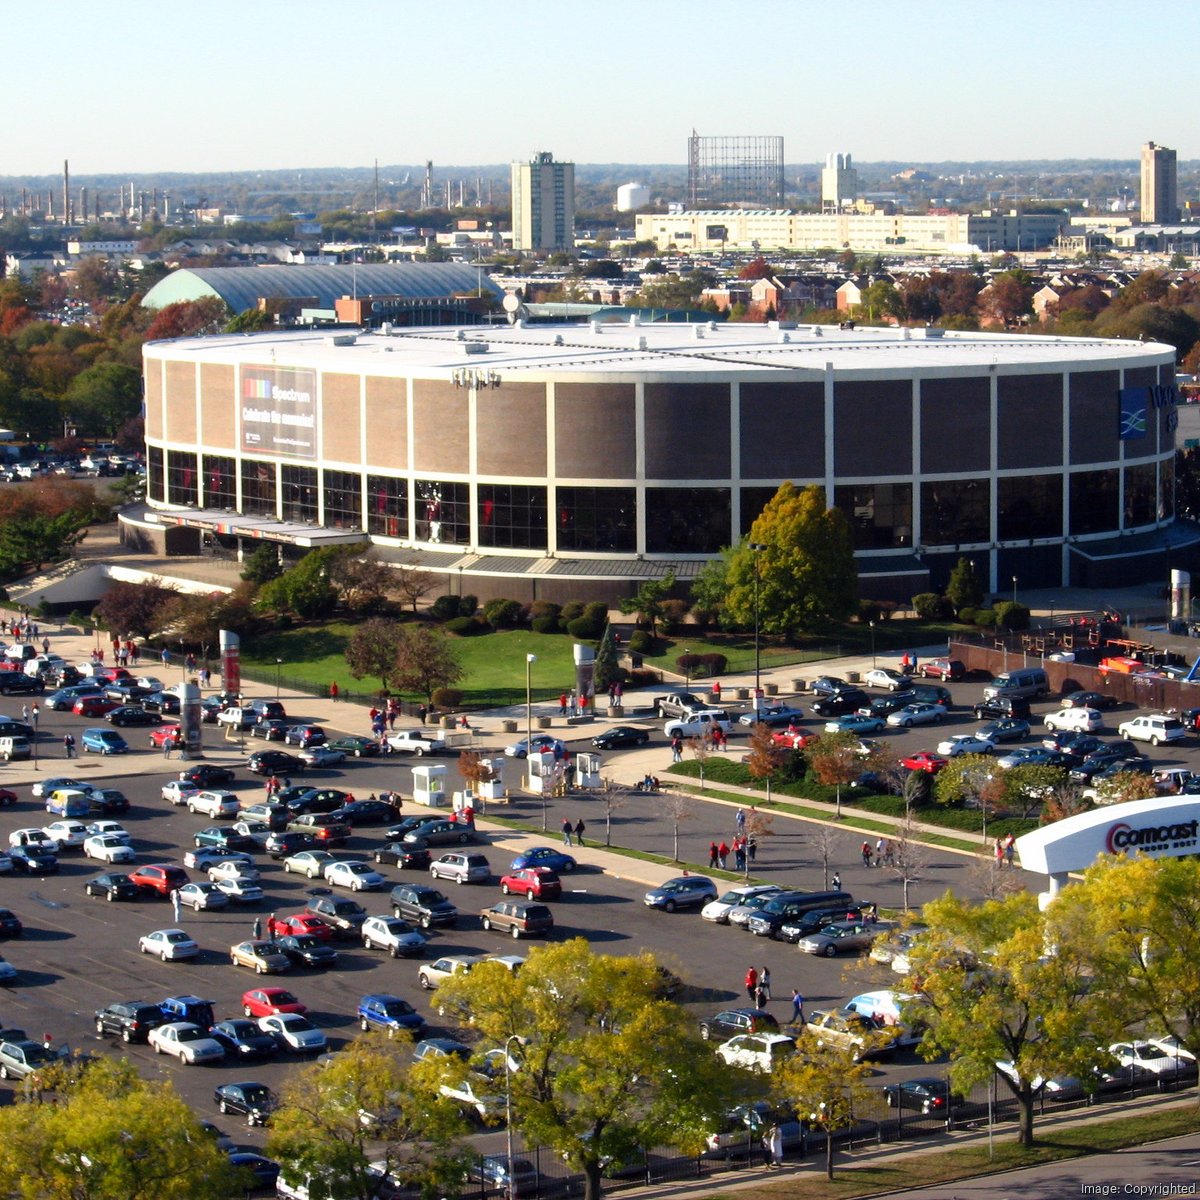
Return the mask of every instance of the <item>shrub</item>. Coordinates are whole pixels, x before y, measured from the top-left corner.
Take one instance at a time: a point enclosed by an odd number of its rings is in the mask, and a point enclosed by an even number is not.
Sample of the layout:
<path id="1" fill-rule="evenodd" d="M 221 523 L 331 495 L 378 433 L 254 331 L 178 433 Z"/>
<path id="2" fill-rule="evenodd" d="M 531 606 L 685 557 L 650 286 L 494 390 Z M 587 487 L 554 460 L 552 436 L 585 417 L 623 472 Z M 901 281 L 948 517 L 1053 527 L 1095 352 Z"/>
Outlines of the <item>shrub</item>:
<path id="1" fill-rule="evenodd" d="M 560 626 L 565 629 L 568 622 L 577 619 L 583 615 L 584 607 L 582 601 L 569 601 L 560 609 Z"/>
<path id="2" fill-rule="evenodd" d="M 585 616 L 581 616 L 568 622 L 566 630 L 572 637 L 582 641 L 596 641 L 603 632 L 603 624 L 598 629 L 595 623 Z"/>
<path id="3" fill-rule="evenodd" d="M 599 625 L 602 631 L 608 620 L 608 606 L 606 602 L 600 601 L 589 602 L 585 607 L 581 615 Z"/>
<path id="4" fill-rule="evenodd" d="M 445 621 L 460 615 L 459 597 L 451 595 L 443 595 L 436 598 L 430 606 L 430 614 L 435 620 Z"/>
<path id="5" fill-rule="evenodd" d="M 945 598 L 935 593 L 929 592 L 918 594 L 912 598 L 912 605 L 918 616 L 924 620 L 936 620 L 943 619 L 950 614 L 950 608 Z"/>
<path id="6" fill-rule="evenodd" d="M 548 615 L 534 617 L 531 623 L 532 631 L 542 634 L 556 634 L 561 632 L 559 623 L 559 619 L 557 615 Z"/>
<path id="7" fill-rule="evenodd" d="M 630 688 L 656 687 L 661 683 L 658 672 L 647 668 L 638 668 L 629 672 L 627 682 Z"/>
<path id="8" fill-rule="evenodd" d="M 896 601 L 877 601 L 878 614 L 878 619 L 888 621 L 894 618 L 895 614 L 899 607 Z"/>
<path id="9" fill-rule="evenodd" d="M 646 655 L 652 652 L 654 648 L 654 640 L 646 630 L 637 630 L 628 638 L 628 648 L 630 653 Z"/>
<path id="10" fill-rule="evenodd" d="M 726 671 L 728 663 L 727 656 L 718 652 L 708 652 L 699 656 L 706 673 L 713 676 L 721 675 Z"/>
<path id="11" fill-rule="evenodd" d="M 1030 616 L 1030 610 L 1025 605 L 1011 601 L 1006 601 L 995 604 L 997 623 L 1000 627 L 1009 630 L 1023 630 L 1029 628 Z"/>
<path id="12" fill-rule="evenodd" d="M 683 625 L 688 612 L 688 605 L 686 601 L 676 598 L 671 598 L 663 601 L 661 607 L 660 624 L 665 634 L 672 635 L 677 634 Z"/>
<path id="13" fill-rule="evenodd" d="M 546 600 L 535 600 L 529 606 L 529 618 L 531 622 L 544 617 L 551 618 L 557 623 L 562 611 L 562 605 Z"/>
<path id="14" fill-rule="evenodd" d="M 977 623 L 976 618 L 978 610 L 968 607 L 964 607 L 958 611 L 957 619 L 961 624 L 973 625 Z"/>
<path id="15" fill-rule="evenodd" d="M 467 594 L 458 598 L 458 615 L 470 617 L 475 615 L 478 607 L 478 600 L 475 595 Z"/>
<path id="16" fill-rule="evenodd" d="M 439 708 L 455 708 L 461 705 L 463 701 L 463 692 L 459 689 L 448 687 L 444 687 L 433 690 L 432 703 Z"/>
<path id="17" fill-rule="evenodd" d="M 693 677 L 699 676 L 705 672 L 707 656 L 699 653 L 688 653 L 677 656 L 676 665 L 678 671 L 686 676 Z"/>
<path id="18" fill-rule="evenodd" d="M 864 599 L 859 601 L 858 606 L 858 618 L 860 622 L 865 624 L 880 619 L 881 613 L 881 604 L 877 601 Z"/>
<path id="19" fill-rule="evenodd" d="M 997 623 L 997 619 L 996 612 L 990 608 L 982 608 L 975 611 L 975 621 L 976 625 L 982 628 L 994 627 Z"/>
<path id="20" fill-rule="evenodd" d="M 486 622 L 474 617 L 458 616 L 447 620 L 444 624 L 444 628 L 447 633 L 463 637 L 476 635 L 486 632 L 489 627 Z"/>
<path id="21" fill-rule="evenodd" d="M 516 626 L 520 620 L 522 609 L 521 604 L 515 600 L 498 598 L 489 601 L 484 605 L 483 612 L 484 620 L 493 628 L 511 628 Z"/>

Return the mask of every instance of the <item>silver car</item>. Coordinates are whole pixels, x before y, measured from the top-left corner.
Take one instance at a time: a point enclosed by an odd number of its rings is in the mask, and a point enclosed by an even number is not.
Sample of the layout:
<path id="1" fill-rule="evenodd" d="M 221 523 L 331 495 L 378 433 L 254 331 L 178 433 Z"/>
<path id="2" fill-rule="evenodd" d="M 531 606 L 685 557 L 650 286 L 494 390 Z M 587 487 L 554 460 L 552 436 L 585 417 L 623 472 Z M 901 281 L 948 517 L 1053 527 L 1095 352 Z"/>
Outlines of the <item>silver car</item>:
<path id="1" fill-rule="evenodd" d="M 487 883 L 491 877 L 491 868 L 485 856 L 479 853 L 451 852 L 442 855 L 430 864 L 430 874 L 433 879 L 449 879 L 458 884 L 471 883 Z"/>
<path id="2" fill-rule="evenodd" d="M 887 718 L 887 725 L 895 727 L 910 727 L 916 725 L 939 723 L 946 716 L 946 710 L 942 705 L 929 703 L 918 702 L 906 706 L 890 714 Z"/>

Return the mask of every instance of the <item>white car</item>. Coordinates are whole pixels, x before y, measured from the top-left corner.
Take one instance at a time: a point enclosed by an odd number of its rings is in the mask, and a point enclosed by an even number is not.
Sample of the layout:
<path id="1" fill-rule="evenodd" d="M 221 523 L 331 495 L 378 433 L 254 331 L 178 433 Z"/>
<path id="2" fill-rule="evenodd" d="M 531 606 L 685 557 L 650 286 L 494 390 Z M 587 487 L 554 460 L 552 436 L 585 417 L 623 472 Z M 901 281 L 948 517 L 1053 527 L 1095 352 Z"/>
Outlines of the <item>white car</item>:
<path id="1" fill-rule="evenodd" d="M 200 789 L 193 783 L 183 780 L 172 780 L 163 785 L 161 789 L 161 798 L 175 805 L 182 805 L 187 803 L 189 798 L 199 793 Z"/>
<path id="2" fill-rule="evenodd" d="M 244 858 L 238 859 L 229 858 L 212 866 L 208 869 L 208 878 L 215 883 L 224 880 L 235 880 L 247 883 L 256 883 L 260 881 L 261 874 L 258 868 L 251 862 Z"/>
<path id="3" fill-rule="evenodd" d="M 729 914 L 731 910 L 744 904 L 749 897 L 771 895 L 783 891 L 779 885 L 771 884 L 737 886 L 722 894 L 718 899 L 709 902 L 700 910 L 703 919 L 717 923 L 728 923 Z"/>
<path id="4" fill-rule="evenodd" d="M 146 954 L 155 954 L 165 962 L 193 958 L 199 953 L 199 945 L 181 929 L 174 928 L 154 931 L 141 937 L 138 944 L 139 952 Z"/>
<path id="5" fill-rule="evenodd" d="M 236 878 L 223 878 L 216 881 L 215 885 L 231 902 L 240 903 L 256 903 L 261 901 L 265 894 L 261 886 L 257 883 L 234 877 Z"/>
<path id="6" fill-rule="evenodd" d="M 45 826 L 43 831 L 49 837 L 58 842 L 62 849 L 81 849 L 88 837 L 88 828 L 81 820 L 63 819 Z"/>
<path id="7" fill-rule="evenodd" d="M 890 668 L 879 668 L 868 671 L 862 680 L 866 686 L 885 689 L 891 691 L 900 691 L 907 690 L 912 687 L 912 680 L 909 676 Z"/>
<path id="8" fill-rule="evenodd" d="M 158 677 L 152 676 L 141 676 L 136 679 L 136 683 L 139 688 L 151 694 L 163 692 L 166 690 L 166 686 Z"/>
<path id="9" fill-rule="evenodd" d="M 925 724 L 938 723 L 946 716 L 946 710 L 942 705 L 922 702 L 908 705 L 888 715 L 886 719 L 889 726 L 905 728 Z"/>
<path id="10" fill-rule="evenodd" d="M 309 766 L 320 768 L 336 766 L 345 762 L 346 755 L 343 751 L 323 746 L 315 746 L 302 749 L 299 753 L 299 757 Z"/>
<path id="11" fill-rule="evenodd" d="M 53 777 L 36 781 L 32 787 L 32 796 L 43 798 L 50 796 L 55 790 L 68 788 L 81 789 L 89 792 L 94 790 L 92 786 L 74 778 L 64 777 Z"/>
<path id="12" fill-rule="evenodd" d="M 83 852 L 87 857 L 108 863 L 128 863 L 136 860 L 136 855 L 131 846 L 117 835 L 109 834 L 90 835 L 83 844 Z"/>
<path id="13" fill-rule="evenodd" d="M 244 852 L 227 850 L 208 846 L 189 849 L 184 856 L 184 863 L 185 867 L 207 871 L 219 863 L 230 861 L 238 861 L 249 864 L 253 862 L 252 858 Z"/>
<path id="14" fill-rule="evenodd" d="M 716 1053 L 729 1065 L 761 1073 L 770 1073 L 776 1065 L 796 1052 L 797 1044 L 795 1037 L 781 1033 L 740 1034 L 717 1047 Z"/>
<path id="15" fill-rule="evenodd" d="M 1180 1045 L 1177 1038 L 1173 1035 L 1157 1038 L 1150 1038 L 1146 1040 L 1172 1057 L 1179 1060 L 1181 1070 L 1196 1070 L 1196 1057 L 1192 1052 Z"/>
<path id="16" fill-rule="evenodd" d="M 152 1028 L 147 1037 L 148 1044 L 158 1053 L 174 1054 L 185 1065 L 224 1059 L 226 1053 L 220 1042 L 208 1035 L 197 1025 L 187 1022 L 173 1022 Z"/>
<path id="17" fill-rule="evenodd" d="M 223 909 L 228 905 L 229 899 L 215 884 L 208 882 L 191 882 L 178 888 L 180 904 L 190 907 L 195 911 Z"/>
<path id="18" fill-rule="evenodd" d="M 1196 1061 L 1185 1061 L 1180 1052 L 1170 1052 L 1150 1039 L 1115 1043 L 1108 1048 L 1122 1067 L 1134 1066 L 1139 1067 L 1156 1075 L 1173 1075 L 1181 1072 L 1194 1070 Z"/>
<path id="19" fill-rule="evenodd" d="M 15 847 L 27 845 L 35 845 L 47 853 L 58 854 L 60 850 L 59 842 L 39 828 L 24 828 L 13 831 L 8 837 L 8 843 L 10 847 Z"/>
<path id="20" fill-rule="evenodd" d="M 352 891 L 369 890 L 377 890 L 385 886 L 385 878 L 366 862 L 359 860 L 334 861 L 326 865 L 323 872 L 324 879 L 331 885 L 345 887 Z"/>
<path id="21" fill-rule="evenodd" d="M 119 822 L 108 819 L 100 819 L 87 824 L 86 831 L 89 836 L 113 836 L 118 838 L 126 844 L 131 844 L 132 838 L 127 829 Z"/>
<path id="22" fill-rule="evenodd" d="M 260 1028 L 274 1037 L 280 1046 L 302 1053 L 318 1053 L 326 1049 L 326 1036 L 303 1015 L 293 1013 L 270 1014 L 260 1018 L 258 1022 Z"/>
<path id="23" fill-rule="evenodd" d="M 212 818 L 226 818 L 236 816 L 240 809 L 238 798 L 231 792 L 220 790 L 203 790 L 188 796 L 187 806 L 190 813 L 201 813 Z"/>
<path id="24" fill-rule="evenodd" d="M 1099 710 L 1085 707 L 1071 707 L 1061 709 L 1045 716 L 1044 723 L 1047 729 L 1052 730 L 1087 732 L 1094 732 L 1103 727 L 1103 717 Z"/>
<path id="25" fill-rule="evenodd" d="M 365 920 L 360 930 L 364 947 L 369 950 L 375 948 L 385 949 L 394 957 L 418 955 L 422 953 L 428 939 L 400 917 L 372 916 Z"/>
<path id="26" fill-rule="evenodd" d="M 938 744 L 936 750 L 939 755 L 950 758 L 965 754 L 991 754 L 995 749 L 996 743 L 989 739 L 976 734 L 959 734 L 954 735 Z"/>
<path id="27" fill-rule="evenodd" d="M 236 822 L 233 826 L 234 831 L 251 838 L 260 849 L 265 848 L 265 844 L 272 831 L 269 825 L 261 820 L 245 819 Z"/>

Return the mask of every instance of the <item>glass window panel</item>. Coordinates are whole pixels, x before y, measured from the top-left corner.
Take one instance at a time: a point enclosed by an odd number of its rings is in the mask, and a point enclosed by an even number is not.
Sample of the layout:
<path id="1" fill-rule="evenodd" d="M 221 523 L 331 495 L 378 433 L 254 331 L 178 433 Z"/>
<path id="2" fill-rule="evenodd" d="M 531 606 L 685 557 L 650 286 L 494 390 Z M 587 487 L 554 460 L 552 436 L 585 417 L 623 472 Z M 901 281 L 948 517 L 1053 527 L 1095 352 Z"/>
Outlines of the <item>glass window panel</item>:
<path id="1" fill-rule="evenodd" d="M 912 485 L 908 483 L 871 484 L 839 486 L 835 488 L 835 506 L 842 511 L 851 525 L 855 549 L 883 549 L 912 546 Z"/>
<path id="2" fill-rule="evenodd" d="M 652 553 L 715 554 L 731 543 L 731 493 L 729 488 L 648 488 L 646 494 L 647 552 Z"/>
<path id="3" fill-rule="evenodd" d="M 168 499 L 169 503 L 195 506 L 198 501 L 198 458 L 196 454 L 172 450 L 167 453 L 167 483 Z"/>
<path id="4" fill-rule="evenodd" d="M 277 515 L 276 478 L 276 464 L 269 462 L 243 458 L 241 466 L 242 498 L 242 514 L 272 516 Z"/>
<path id="5" fill-rule="evenodd" d="M 1071 535 L 1114 531 L 1118 529 L 1118 470 L 1109 470 L 1073 473 L 1070 477 L 1070 531 Z"/>
<path id="6" fill-rule="evenodd" d="M 636 552 L 636 489 L 624 487 L 557 487 L 555 493 L 556 544 L 559 550 L 593 552 Z"/>
<path id="7" fill-rule="evenodd" d="M 1124 525 L 1128 527 L 1152 524 L 1156 520 L 1159 498 L 1155 464 L 1149 463 L 1126 467 L 1124 474 Z"/>
<path id="8" fill-rule="evenodd" d="M 164 451 L 161 447 L 153 446 L 147 446 L 147 498 L 163 501 L 165 495 Z"/>
<path id="9" fill-rule="evenodd" d="M 1062 533 L 1062 481 L 1059 475 L 1004 477 L 998 480 L 998 535 L 1001 541 L 1011 541 L 1034 538 L 1060 537 Z"/>
<path id="10" fill-rule="evenodd" d="M 396 477 L 369 475 L 367 479 L 367 528 L 370 533 L 404 540 L 409 536 L 408 513 L 408 487 L 406 479 Z"/>
<path id="11" fill-rule="evenodd" d="M 930 546 L 983 542 L 990 541 L 990 492 L 987 480 L 969 479 L 950 479 L 924 482 L 921 486 L 921 543 Z"/>
<path id="12" fill-rule="evenodd" d="M 281 471 L 282 513 L 284 520 L 315 523 L 319 518 L 317 472 L 315 468 L 284 464 Z"/>
<path id="13" fill-rule="evenodd" d="M 416 496 L 416 535 L 418 540 L 434 543 L 465 545 L 470 543 L 470 489 L 467 483 L 430 480 L 419 480 L 415 482 Z"/>
<path id="14" fill-rule="evenodd" d="M 226 510 L 236 510 L 236 461 L 230 457 L 204 455 L 202 461 L 203 503 L 205 507 Z"/>
<path id="15" fill-rule="evenodd" d="M 478 487 L 478 517 L 479 541 L 481 546 L 526 549 L 547 549 L 547 489 L 543 486 L 535 486 L 480 483 Z"/>
<path id="16" fill-rule="evenodd" d="M 1160 520 L 1169 519 L 1175 515 L 1175 465 L 1173 460 L 1164 460 L 1159 463 L 1159 501 L 1158 516 Z"/>
<path id="17" fill-rule="evenodd" d="M 325 470 L 322 477 L 323 487 L 324 515 L 323 519 L 325 527 L 358 530 L 363 529 L 362 510 L 362 477 L 359 473 L 333 470 Z"/>

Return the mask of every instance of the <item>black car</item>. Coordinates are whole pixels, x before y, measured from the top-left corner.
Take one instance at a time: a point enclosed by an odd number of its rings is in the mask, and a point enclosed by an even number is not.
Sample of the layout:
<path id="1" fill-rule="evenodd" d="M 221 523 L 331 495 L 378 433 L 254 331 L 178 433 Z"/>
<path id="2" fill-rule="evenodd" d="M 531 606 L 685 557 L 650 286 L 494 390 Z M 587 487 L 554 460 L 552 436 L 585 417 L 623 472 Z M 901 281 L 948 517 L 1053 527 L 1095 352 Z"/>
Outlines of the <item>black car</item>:
<path id="1" fill-rule="evenodd" d="M 291 724 L 286 730 L 284 740 L 286 744 L 304 747 L 310 747 L 325 744 L 327 739 L 324 731 L 320 726 L 309 724 Z"/>
<path id="2" fill-rule="evenodd" d="M 103 896 L 109 901 L 129 901 L 139 899 L 140 889 L 125 873 L 106 873 L 85 882 L 85 894 L 92 896 Z"/>
<path id="3" fill-rule="evenodd" d="M 250 732 L 252 737 L 270 741 L 283 741 L 288 727 L 287 722 L 277 719 L 267 719 L 251 727 Z"/>
<path id="4" fill-rule="evenodd" d="M 1020 697 L 999 696 L 992 699 L 986 699 L 975 705 L 973 709 L 974 716 L 981 720 L 994 720 L 1004 718 L 1028 719 L 1031 715 L 1031 708 L 1027 699 Z"/>
<path id="5" fill-rule="evenodd" d="M 140 707 L 129 705 L 124 705 L 111 711 L 106 715 L 106 720 L 113 725 L 118 727 L 129 726 L 144 726 L 157 725 L 161 723 L 159 716 L 151 713 Z"/>
<path id="6" fill-rule="evenodd" d="M 354 797 L 350 793 L 334 788 L 305 788 L 300 796 L 280 800 L 294 816 L 316 813 L 327 814 L 343 809 L 346 805 L 354 801 Z"/>
<path id="7" fill-rule="evenodd" d="M 352 757 L 373 756 L 380 754 L 380 745 L 378 741 L 361 735 L 345 735 L 326 743 L 330 749 L 339 750 Z"/>
<path id="8" fill-rule="evenodd" d="M 234 1018 L 219 1022 L 211 1027 L 209 1034 L 223 1046 L 229 1059 L 271 1058 L 278 1049 L 278 1044 L 273 1036 L 260 1029 L 256 1021 L 248 1018 Z"/>
<path id="9" fill-rule="evenodd" d="M 1092 754 L 1103 752 L 1106 746 L 1104 740 L 1094 735 L 1078 731 L 1055 731 L 1047 734 L 1042 741 L 1043 747 L 1060 751 L 1069 755 L 1078 762 Z"/>
<path id="10" fill-rule="evenodd" d="M 397 841 L 391 841 L 373 852 L 374 861 L 378 864 L 393 864 L 402 869 L 428 870 L 431 862 L 431 855 L 427 843 L 418 846 Z"/>
<path id="11" fill-rule="evenodd" d="M 649 730 L 627 725 L 617 725 L 606 730 L 592 739 L 591 746 L 603 750 L 632 745 L 647 745 L 650 740 Z"/>
<path id="12" fill-rule="evenodd" d="M 862 917 L 862 911 L 858 903 L 831 908 L 810 910 L 787 919 L 779 926 L 775 933 L 777 939 L 793 944 L 833 922 L 842 920 L 857 921 Z"/>
<path id="13" fill-rule="evenodd" d="M 248 1195 L 251 1191 L 268 1191 L 274 1195 L 282 1166 L 279 1163 L 255 1152 L 243 1150 L 234 1150 L 228 1154 L 229 1163 L 246 1178 L 250 1180 L 245 1189 Z"/>
<path id="14" fill-rule="evenodd" d="M 916 701 L 913 691 L 909 690 L 876 697 L 871 700 L 870 704 L 859 710 L 860 714 L 884 720 L 892 713 Z"/>
<path id="15" fill-rule="evenodd" d="M 167 1019 L 158 1005 L 135 1001 L 113 1003 L 94 1012 L 95 1031 L 101 1036 L 112 1033 L 118 1034 L 124 1043 L 145 1042 L 150 1030 L 164 1024 Z"/>
<path id="16" fill-rule="evenodd" d="M 265 850 L 272 859 L 278 860 L 286 858 L 300 851 L 317 847 L 318 843 L 313 833 L 285 830 L 270 834 L 265 844 Z"/>
<path id="17" fill-rule="evenodd" d="M 235 772 L 231 769 L 207 763 L 200 763 L 180 772 L 178 778 L 182 781 L 192 782 L 198 787 L 202 789 L 221 787 L 234 783 L 236 778 Z"/>
<path id="18" fill-rule="evenodd" d="M 36 845 L 23 845 L 10 848 L 9 853 L 14 872 L 35 875 L 43 875 L 58 872 L 59 863 L 56 855 L 42 849 Z"/>
<path id="19" fill-rule="evenodd" d="M 115 788 L 96 788 L 87 793 L 90 812 L 102 815 L 116 815 L 128 812 L 130 808 L 130 802 L 123 792 Z"/>
<path id="20" fill-rule="evenodd" d="M 861 707 L 869 707 L 872 698 L 860 688 L 850 688 L 824 697 L 814 703 L 811 707 L 812 714 L 819 717 L 830 718 L 844 715 L 855 712 Z"/>
<path id="21" fill-rule="evenodd" d="M 847 680 L 834 676 L 819 676 L 811 681 L 809 687 L 811 691 L 822 696 L 827 696 L 853 687 Z"/>
<path id="22" fill-rule="evenodd" d="M 921 682 L 923 683 L 914 683 L 911 689 L 912 702 L 941 704 L 948 709 L 953 707 L 951 692 L 944 686 Z"/>
<path id="23" fill-rule="evenodd" d="M 393 915 L 426 929 L 434 925 L 456 925 L 458 917 L 458 909 L 435 888 L 419 884 L 400 884 L 393 888 L 391 894 L 391 904 Z"/>
<path id="24" fill-rule="evenodd" d="M 194 844 L 197 848 L 204 847 L 213 847 L 230 851 L 252 853 L 258 849 L 257 843 L 249 835 L 238 832 L 228 826 L 214 826 L 207 827 L 194 835 Z"/>
<path id="25" fill-rule="evenodd" d="M 302 935 L 287 935 L 275 940 L 275 948 L 285 954 L 292 962 L 311 967 L 325 968 L 337 965 L 338 953 L 325 941 L 311 934 Z"/>
<path id="26" fill-rule="evenodd" d="M 410 833 L 419 832 L 422 825 L 443 821 L 445 817 L 440 814 L 425 814 L 405 818 L 385 831 L 386 838 L 390 841 L 400 841 Z"/>
<path id="27" fill-rule="evenodd" d="M 302 774 L 306 771 L 306 765 L 302 759 L 295 755 L 283 751 L 268 749 L 252 752 L 247 761 L 247 768 L 251 773 L 262 776 Z"/>
<path id="28" fill-rule="evenodd" d="M 21 921 L 11 909 L 5 908 L 0 908 L 0 938 L 20 937 L 24 929 Z"/>
<path id="29" fill-rule="evenodd" d="M 44 703 L 47 708 L 57 711 L 71 711 L 76 700 L 85 695 L 97 695 L 102 693 L 98 685 L 90 683 L 85 685 L 65 685 L 47 696 Z"/>
<path id="30" fill-rule="evenodd" d="M 271 1113 L 278 1107 L 278 1100 L 269 1087 L 263 1083 L 247 1081 L 223 1084 L 214 1090 L 214 1099 L 221 1113 L 245 1114 L 249 1125 L 264 1125 L 269 1121 Z"/>
<path id="31" fill-rule="evenodd" d="M 1071 693 L 1064 696 L 1062 700 L 1063 707 L 1085 707 L 1104 711 L 1118 708 L 1119 701 L 1111 695 L 1089 690 L 1084 690 Z"/>
<path id="32" fill-rule="evenodd" d="M 938 1114 L 945 1115 L 964 1102 L 962 1096 L 952 1092 L 944 1079 L 933 1077 L 907 1079 L 885 1086 L 884 1095 L 889 1106 L 916 1110 L 925 1114 Z"/>
<path id="33" fill-rule="evenodd" d="M 700 1037 L 706 1040 L 724 1040 L 740 1034 L 768 1032 L 778 1032 L 779 1026 L 777 1019 L 766 1010 L 748 1007 L 723 1010 L 702 1020 L 699 1027 Z"/>
<path id="34" fill-rule="evenodd" d="M 1020 718 L 1006 717 L 991 721 L 983 726 L 977 731 L 980 735 L 988 738 L 997 744 L 1024 740 L 1031 732 L 1031 727 L 1028 720 Z"/>
<path id="35" fill-rule="evenodd" d="M 118 701 L 123 704 L 129 704 L 147 693 L 140 686 L 135 679 L 116 680 L 104 685 L 103 692 L 106 698 Z"/>
<path id="36" fill-rule="evenodd" d="M 355 827 L 384 824 L 394 819 L 396 812 L 392 805 L 380 800 L 367 799 L 353 801 L 334 811 L 342 820 Z"/>
<path id="37" fill-rule="evenodd" d="M 173 693 L 159 693 L 144 695 L 141 699 L 141 706 L 148 712 L 162 716 L 171 715 L 181 715 L 181 702 L 179 696 Z"/>
<path id="38" fill-rule="evenodd" d="M 34 694 L 41 693 L 44 689 L 44 684 L 41 679 L 18 671 L 0 671 L 0 694 Z"/>

